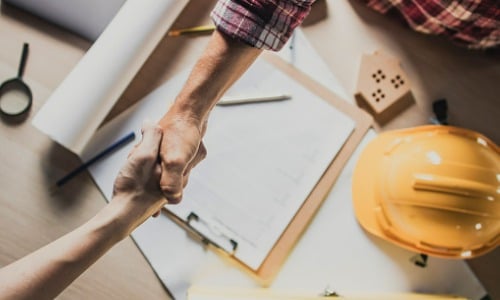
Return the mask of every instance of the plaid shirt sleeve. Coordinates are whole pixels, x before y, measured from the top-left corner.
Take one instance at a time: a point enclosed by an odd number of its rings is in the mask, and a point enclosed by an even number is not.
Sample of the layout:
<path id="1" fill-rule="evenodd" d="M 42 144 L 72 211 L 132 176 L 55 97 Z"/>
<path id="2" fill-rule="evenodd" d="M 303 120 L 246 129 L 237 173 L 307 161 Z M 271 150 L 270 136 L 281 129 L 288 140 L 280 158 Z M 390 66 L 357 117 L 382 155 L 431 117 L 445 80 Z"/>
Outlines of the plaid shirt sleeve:
<path id="1" fill-rule="evenodd" d="M 211 17 L 218 30 L 231 37 L 239 40 L 251 46 L 264 49 L 268 49 L 277 51 L 286 43 L 295 28 L 300 25 L 305 18 L 309 13 L 312 5 L 315 0 L 219 0 L 211 13 Z"/>
<path id="2" fill-rule="evenodd" d="M 370 7 L 381 13 L 386 13 L 395 12 L 402 16 L 408 25 L 415 30 L 423 33 L 446 36 L 456 43 L 472 49 L 482 49 L 498 47 L 500 43 L 500 0 L 363 0 Z"/>

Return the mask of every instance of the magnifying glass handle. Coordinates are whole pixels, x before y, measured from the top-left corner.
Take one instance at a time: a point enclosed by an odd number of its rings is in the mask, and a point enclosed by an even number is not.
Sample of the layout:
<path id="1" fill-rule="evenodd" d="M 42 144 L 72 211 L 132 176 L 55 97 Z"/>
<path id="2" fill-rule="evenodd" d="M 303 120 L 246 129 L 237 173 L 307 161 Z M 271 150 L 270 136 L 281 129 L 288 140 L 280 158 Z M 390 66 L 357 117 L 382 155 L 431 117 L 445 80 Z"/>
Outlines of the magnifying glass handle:
<path id="1" fill-rule="evenodd" d="M 29 44 L 28 43 L 24 43 L 22 52 L 21 59 L 18 71 L 18 78 L 20 78 L 21 79 L 24 73 L 24 71 L 28 54 L 29 46 Z"/>

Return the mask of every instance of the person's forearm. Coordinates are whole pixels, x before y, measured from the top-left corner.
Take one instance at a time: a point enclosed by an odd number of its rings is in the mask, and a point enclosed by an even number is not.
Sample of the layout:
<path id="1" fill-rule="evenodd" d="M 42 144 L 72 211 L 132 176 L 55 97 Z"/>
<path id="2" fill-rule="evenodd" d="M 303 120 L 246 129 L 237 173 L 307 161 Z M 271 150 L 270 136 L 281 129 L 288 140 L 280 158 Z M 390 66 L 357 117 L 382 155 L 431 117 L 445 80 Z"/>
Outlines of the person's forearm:
<path id="1" fill-rule="evenodd" d="M 182 200 L 183 190 L 187 183 L 191 169 L 199 163 L 206 156 L 206 150 L 203 144 L 202 139 L 205 132 L 208 116 L 212 108 L 229 87 L 246 71 L 262 51 L 230 38 L 216 30 L 213 34 L 206 49 L 198 60 L 173 104 L 159 122 L 163 135 L 162 144 L 159 151 L 162 173 L 160 181 L 160 187 L 164 196 L 170 204 L 176 204 Z"/>
<path id="2" fill-rule="evenodd" d="M 177 97 L 175 102 L 170 110 L 176 115 L 181 115 L 189 117 L 201 122 L 205 121 L 211 109 L 228 88 L 242 75 L 260 54 L 262 50 L 247 45 L 239 41 L 226 37 L 222 33 L 215 31 L 206 49 L 194 67 L 185 85 Z"/>
<path id="3" fill-rule="evenodd" d="M 129 209 L 125 209 L 122 202 L 115 201 L 109 204 L 89 221 L 73 231 L 53 242 L 4 268 L 0 269 L 0 299 L 53 299 L 109 249 L 129 234 L 138 224 Z"/>

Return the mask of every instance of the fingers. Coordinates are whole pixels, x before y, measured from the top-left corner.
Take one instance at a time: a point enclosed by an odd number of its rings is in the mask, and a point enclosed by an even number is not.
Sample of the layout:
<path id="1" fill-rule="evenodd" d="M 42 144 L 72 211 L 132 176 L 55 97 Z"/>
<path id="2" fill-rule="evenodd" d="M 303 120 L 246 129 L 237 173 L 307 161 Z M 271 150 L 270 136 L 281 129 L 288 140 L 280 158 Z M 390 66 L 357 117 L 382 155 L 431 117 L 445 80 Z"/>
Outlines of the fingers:
<path id="1" fill-rule="evenodd" d="M 161 174 L 161 168 L 158 162 L 158 155 L 163 134 L 163 132 L 160 127 L 151 122 L 145 122 L 142 129 L 142 137 L 140 142 L 136 144 L 130 153 L 125 164 L 121 169 L 114 183 L 113 189 L 114 195 L 121 193 L 137 195 L 145 199 L 154 198 L 154 203 L 161 194 L 158 184 Z M 149 201 L 144 200 L 146 204 Z"/>
<path id="2" fill-rule="evenodd" d="M 199 164 L 202 160 L 206 158 L 207 152 L 206 148 L 203 142 L 201 142 L 196 155 L 193 159 L 188 165 L 184 172 L 183 181 L 183 188 L 187 185 L 189 177 L 189 175 L 192 169 Z"/>
<path id="3" fill-rule="evenodd" d="M 137 144 L 136 152 L 142 153 L 141 152 L 153 154 L 156 156 L 158 155 L 162 138 L 163 133 L 161 128 L 154 123 L 150 121 L 145 121 L 141 130 L 142 134 L 142 139 L 138 146 Z"/>
<path id="4" fill-rule="evenodd" d="M 186 152 L 178 150 L 177 153 L 171 153 L 177 150 L 171 148 L 170 155 L 162 157 L 162 167 L 164 171 L 161 178 L 160 183 L 161 188 L 165 196 L 168 200 L 170 204 L 174 204 L 178 203 L 182 200 L 183 190 L 187 183 L 190 171 L 193 168 L 206 157 L 207 151 L 203 143 L 200 143 L 195 156 L 191 158 L 190 155 L 186 155 Z"/>
<path id="5" fill-rule="evenodd" d="M 177 153 L 172 153 L 173 151 L 167 155 L 162 155 L 162 161 L 161 165 L 163 170 L 160 181 L 160 186 L 162 191 L 164 195 L 167 199 L 169 204 L 175 204 L 179 203 L 182 199 L 182 193 L 184 178 L 185 169 L 191 158 L 187 156 L 183 153 L 181 151 L 177 151 Z"/>
<path id="6" fill-rule="evenodd" d="M 202 135 L 206 129 L 206 124 L 193 123 L 191 119 L 173 117 L 168 119 L 163 119 L 162 127 L 164 136 L 160 150 L 162 173 L 160 181 L 160 186 L 162 191 L 170 204 L 174 204 L 179 203 L 182 199 L 183 189 L 185 186 L 190 171 L 196 165 L 206 156 L 206 149 L 201 141 Z"/>
<path id="7" fill-rule="evenodd" d="M 161 128 L 150 121 L 145 121 L 142 128 L 142 138 L 140 142 L 136 145 L 130 154 L 129 158 L 134 160 L 138 160 L 148 168 L 151 168 L 157 161 L 157 159 L 163 134 Z"/>

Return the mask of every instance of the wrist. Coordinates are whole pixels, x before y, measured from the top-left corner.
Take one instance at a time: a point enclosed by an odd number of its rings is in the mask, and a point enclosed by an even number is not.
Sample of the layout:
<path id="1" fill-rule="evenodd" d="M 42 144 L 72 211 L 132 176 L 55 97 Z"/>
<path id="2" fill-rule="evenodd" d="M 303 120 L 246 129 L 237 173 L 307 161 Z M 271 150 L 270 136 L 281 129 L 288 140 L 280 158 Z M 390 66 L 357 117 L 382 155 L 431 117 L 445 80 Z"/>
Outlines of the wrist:
<path id="1" fill-rule="evenodd" d="M 206 125 L 206 121 L 208 117 L 209 111 L 203 111 L 199 109 L 196 109 L 191 106 L 178 98 L 175 103 L 171 106 L 166 114 L 161 118 L 159 122 L 159 126 L 163 129 L 170 127 L 175 128 L 179 128 L 178 126 L 182 126 L 180 128 L 196 128 L 200 137 L 204 131 L 203 129 Z"/>
<path id="2" fill-rule="evenodd" d="M 92 230 L 109 236 L 114 243 L 118 242 L 125 238 L 138 226 L 147 219 L 148 215 L 147 214 L 146 209 L 141 209 L 141 207 L 132 207 L 133 200 L 129 199 L 134 196 L 114 196 L 111 202 L 108 204 L 89 221 L 89 224 L 92 228 Z"/>
<path id="3" fill-rule="evenodd" d="M 201 125 L 207 114 L 210 109 L 209 107 L 204 107 L 199 103 L 203 100 L 190 96 L 186 96 L 178 95 L 176 99 L 172 105 L 162 119 L 167 119 L 165 118 L 174 119 L 181 119 L 190 123 L 194 125 Z"/>
<path id="4" fill-rule="evenodd" d="M 108 204 L 102 209 L 92 218 L 86 223 L 83 227 L 85 231 L 99 236 L 103 236 L 110 241 L 111 244 L 115 244 L 125 238 L 128 234 L 128 229 L 125 222 L 123 222 L 118 212 L 114 207 L 116 205 Z"/>

